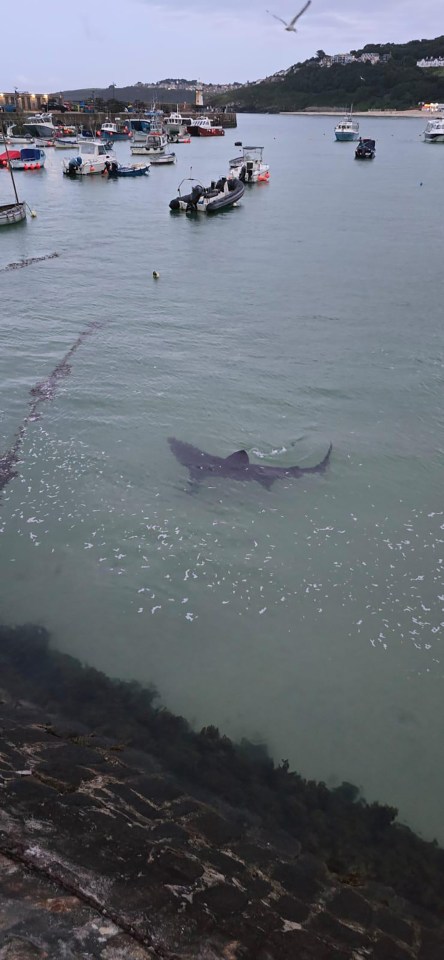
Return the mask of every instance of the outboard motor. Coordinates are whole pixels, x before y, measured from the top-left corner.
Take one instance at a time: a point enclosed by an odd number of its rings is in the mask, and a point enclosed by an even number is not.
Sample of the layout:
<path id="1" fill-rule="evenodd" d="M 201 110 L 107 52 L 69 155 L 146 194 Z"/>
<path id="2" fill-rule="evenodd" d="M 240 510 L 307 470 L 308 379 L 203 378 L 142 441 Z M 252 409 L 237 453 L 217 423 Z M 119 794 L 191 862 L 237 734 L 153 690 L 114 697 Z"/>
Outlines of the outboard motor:
<path id="1" fill-rule="evenodd" d="M 186 212 L 197 212 L 197 204 L 204 192 L 203 188 L 200 184 L 196 184 L 192 189 L 187 205 Z"/>
<path id="2" fill-rule="evenodd" d="M 80 171 L 82 164 L 82 160 L 81 156 L 76 158 L 73 158 L 69 161 L 68 166 L 67 174 L 72 177 L 75 177 Z"/>

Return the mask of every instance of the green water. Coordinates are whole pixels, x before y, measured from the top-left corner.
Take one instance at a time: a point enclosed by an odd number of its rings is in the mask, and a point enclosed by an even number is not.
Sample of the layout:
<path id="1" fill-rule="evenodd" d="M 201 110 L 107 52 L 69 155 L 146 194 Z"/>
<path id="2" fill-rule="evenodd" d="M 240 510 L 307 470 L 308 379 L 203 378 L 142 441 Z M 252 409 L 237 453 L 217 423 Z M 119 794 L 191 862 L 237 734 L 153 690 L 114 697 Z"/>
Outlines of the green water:
<path id="1" fill-rule="evenodd" d="M 46 171 L 16 174 L 20 193 L 38 213 L 37 220 L 0 232 L 0 265 L 57 251 L 59 258 L 0 274 L 0 450 L 7 450 L 27 411 L 31 386 L 47 377 L 91 319 L 107 321 L 72 357 L 72 370 L 26 430 L 19 476 L 6 487 L 0 502 L 1 557 L 0 616 L 5 621 L 42 623 L 52 631 L 53 644 L 116 676 L 155 682 L 165 703 L 197 726 L 214 722 L 228 734 L 266 741 L 277 759 L 284 757 L 303 774 L 334 785 L 345 779 L 358 783 L 366 797 L 396 804 L 402 819 L 429 836 L 444 837 L 441 819 L 444 585 L 443 430 L 444 418 L 442 309 L 444 286 L 441 207 L 444 148 L 421 142 L 422 120 L 361 120 L 361 134 L 377 139 L 377 159 L 370 164 L 353 161 L 353 145 L 333 141 L 333 119 L 245 116 L 225 137 L 176 146 L 177 167 L 153 168 L 148 178 L 110 182 L 95 177 L 72 183 L 61 176 L 62 151 L 49 151 Z M 254 460 L 282 465 L 316 463 L 333 441 L 331 465 L 325 476 L 276 483 L 270 493 L 254 483 L 208 480 L 196 496 L 187 494 L 187 474 L 167 448 L 169 434 L 223 456 L 244 446 Z M 211 219 L 170 215 L 168 205 L 181 179 L 190 174 L 206 182 L 225 173 L 237 141 L 263 144 L 271 170 L 270 184 L 248 188 L 241 206 Z M 10 185 L 6 171 L 0 172 L 0 198 L 9 199 Z M 118 159 L 129 159 L 128 144 L 116 144 Z"/>

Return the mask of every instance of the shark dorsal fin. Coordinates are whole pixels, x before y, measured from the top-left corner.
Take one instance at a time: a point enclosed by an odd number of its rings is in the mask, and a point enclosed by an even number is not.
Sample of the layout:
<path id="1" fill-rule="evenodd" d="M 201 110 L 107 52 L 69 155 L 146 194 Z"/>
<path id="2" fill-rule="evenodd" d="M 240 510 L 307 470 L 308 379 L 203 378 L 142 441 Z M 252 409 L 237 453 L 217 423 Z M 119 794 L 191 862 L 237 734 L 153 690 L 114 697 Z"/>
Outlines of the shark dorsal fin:
<path id="1" fill-rule="evenodd" d="M 239 468 L 248 466 L 250 461 L 249 460 L 248 453 L 243 449 L 233 453 L 229 456 L 225 458 L 225 462 L 231 465 Z"/>

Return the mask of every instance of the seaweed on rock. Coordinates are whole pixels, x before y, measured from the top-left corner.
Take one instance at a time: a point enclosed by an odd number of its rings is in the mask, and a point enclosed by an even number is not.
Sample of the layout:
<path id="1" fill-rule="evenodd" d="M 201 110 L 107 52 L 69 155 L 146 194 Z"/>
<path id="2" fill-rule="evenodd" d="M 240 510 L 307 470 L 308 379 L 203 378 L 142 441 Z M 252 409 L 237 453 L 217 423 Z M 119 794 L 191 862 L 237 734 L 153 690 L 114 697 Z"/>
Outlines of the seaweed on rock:
<path id="1" fill-rule="evenodd" d="M 51 648 L 49 633 L 42 626 L 20 626 L 0 626 L 0 672 L 3 686 L 16 697 L 29 699 L 75 724 L 154 755 L 175 775 L 201 791 L 216 793 L 221 800 L 241 808 L 246 823 L 261 823 L 267 830 L 282 831 L 303 844 L 305 851 L 320 857 L 346 882 L 376 882 L 389 885 L 416 905 L 440 912 L 444 909 L 444 851 L 434 842 L 427 842 L 396 821 L 396 808 L 376 803 L 368 803 L 358 796 L 357 788 L 347 782 L 332 791 L 323 783 L 305 779 L 289 768 L 287 760 L 276 766 L 263 748 L 243 741 L 238 746 L 212 726 L 195 733 L 184 718 L 176 716 L 160 705 L 155 688 L 111 679 L 101 672 Z"/>

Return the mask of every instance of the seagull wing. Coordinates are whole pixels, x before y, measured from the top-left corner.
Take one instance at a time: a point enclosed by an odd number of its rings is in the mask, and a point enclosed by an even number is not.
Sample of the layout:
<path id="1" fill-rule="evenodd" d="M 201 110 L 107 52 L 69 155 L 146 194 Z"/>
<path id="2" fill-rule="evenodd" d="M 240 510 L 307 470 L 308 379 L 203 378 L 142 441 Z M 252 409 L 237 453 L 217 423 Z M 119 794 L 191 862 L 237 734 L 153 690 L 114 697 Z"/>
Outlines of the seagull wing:
<path id="1" fill-rule="evenodd" d="M 266 12 L 274 18 L 279 21 L 286 26 L 287 26 L 287 22 L 280 17 L 276 15 L 268 10 Z M 311 0 L 308 1 L 311 2 Z"/>
<path id="2" fill-rule="evenodd" d="M 307 0 L 306 4 L 303 7 L 297 15 L 290 21 L 289 26 L 289 27 L 293 27 L 297 21 L 309 7 L 311 3 L 311 0 Z"/>

